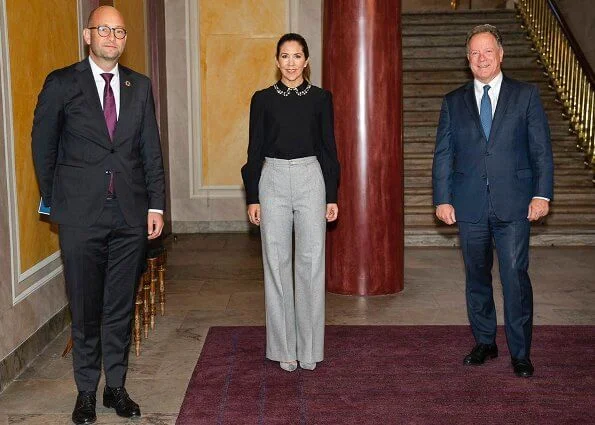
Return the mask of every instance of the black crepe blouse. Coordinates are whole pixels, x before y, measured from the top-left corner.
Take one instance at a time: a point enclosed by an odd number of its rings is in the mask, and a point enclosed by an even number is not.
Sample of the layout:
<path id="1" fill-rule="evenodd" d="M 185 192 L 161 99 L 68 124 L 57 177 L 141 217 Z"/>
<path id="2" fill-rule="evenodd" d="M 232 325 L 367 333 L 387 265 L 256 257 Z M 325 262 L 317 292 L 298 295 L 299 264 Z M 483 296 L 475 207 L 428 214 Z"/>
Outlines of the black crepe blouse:
<path id="1" fill-rule="evenodd" d="M 247 205 L 259 203 L 258 187 L 262 168 L 265 157 L 284 159 L 294 159 L 311 156 L 316 156 L 320 164 L 326 187 L 326 203 L 337 203 L 337 188 L 340 171 L 335 142 L 332 96 L 330 92 L 310 84 L 306 81 L 296 88 L 289 88 L 279 81 L 275 85 L 256 92 L 251 99 L 248 156 L 247 162 L 242 168 L 242 175 L 246 192 Z"/>

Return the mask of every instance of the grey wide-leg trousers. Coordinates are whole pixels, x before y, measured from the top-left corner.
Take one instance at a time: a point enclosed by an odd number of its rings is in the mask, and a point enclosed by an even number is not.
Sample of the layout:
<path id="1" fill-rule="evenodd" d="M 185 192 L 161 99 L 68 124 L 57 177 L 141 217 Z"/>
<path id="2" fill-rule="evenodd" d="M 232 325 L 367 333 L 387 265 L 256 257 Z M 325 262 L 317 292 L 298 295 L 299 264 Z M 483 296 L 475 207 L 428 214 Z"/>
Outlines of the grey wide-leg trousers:
<path id="1" fill-rule="evenodd" d="M 314 156 L 290 160 L 266 158 L 259 183 L 259 194 L 261 209 L 261 233 L 263 254 L 267 336 L 266 357 L 275 361 L 286 361 L 318 362 L 323 360 L 325 308 L 325 266 L 326 200 L 324 180 L 317 158 Z M 292 269 L 292 229 L 295 235 L 295 267 Z"/>

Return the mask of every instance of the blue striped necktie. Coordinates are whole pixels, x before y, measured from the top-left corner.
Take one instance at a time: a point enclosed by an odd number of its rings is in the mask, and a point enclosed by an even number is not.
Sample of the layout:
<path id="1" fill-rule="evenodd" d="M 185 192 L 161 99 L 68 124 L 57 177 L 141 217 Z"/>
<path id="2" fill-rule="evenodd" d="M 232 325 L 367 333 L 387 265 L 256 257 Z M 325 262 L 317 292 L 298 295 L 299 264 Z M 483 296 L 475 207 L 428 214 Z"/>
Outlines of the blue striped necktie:
<path id="1" fill-rule="evenodd" d="M 481 99 L 480 108 L 480 118 L 481 124 L 483 128 L 486 139 L 489 139 L 491 129 L 492 121 L 492 107 L 490 99 L 488 92 L 491 87 L 488 85 L 483 86 L 483 95 Z"/>

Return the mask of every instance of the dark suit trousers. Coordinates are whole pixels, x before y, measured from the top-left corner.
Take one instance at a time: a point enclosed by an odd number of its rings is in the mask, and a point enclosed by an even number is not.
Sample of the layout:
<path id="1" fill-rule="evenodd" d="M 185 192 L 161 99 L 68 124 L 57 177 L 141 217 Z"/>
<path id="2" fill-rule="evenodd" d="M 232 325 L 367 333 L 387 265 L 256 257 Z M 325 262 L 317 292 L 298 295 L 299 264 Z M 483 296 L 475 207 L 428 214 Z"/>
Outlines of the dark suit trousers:
<path id="1" fill-rule="evenodd" d="M 516 358 L 529 358 L 532 334 L 533 300 L 531 283 L 528 273 L 529 260 L 528 256 L 530 229 L 530 222 L 526 219 L 515 221 L 501 221 L 495 214 L 489 200 L 483 210 L 482 217 L 478 223 L 458 222 L 459 232 L 466 273 L 466 295 L 468 315 L 472 330 L 477 343 L 489 344 L 495 342 L 497 323 L 492 288 L 493 245 L 495 244 L 503 290 L 505 327 L 510 356 Z"/>
<path id="2" fill-rule="evenodd" d="M 131 227 L 126 224 L 117 200 L 106 200 L 105 208 L 96 223 L 88 227 L 80 227 L 60 225 L 59 230 L 60 243 L 64 264 L 65 277 L 72 318 L 73 358 L 75 380 L 79 391 L 96 391 L 100 377 L 102 357 L 106 380 L 106 384 L 111 387 L 123 386 L 127 370 L 131 333 L 131 323 L 136 289 L 145 259 L 147 236 L 146 226 Z"/>

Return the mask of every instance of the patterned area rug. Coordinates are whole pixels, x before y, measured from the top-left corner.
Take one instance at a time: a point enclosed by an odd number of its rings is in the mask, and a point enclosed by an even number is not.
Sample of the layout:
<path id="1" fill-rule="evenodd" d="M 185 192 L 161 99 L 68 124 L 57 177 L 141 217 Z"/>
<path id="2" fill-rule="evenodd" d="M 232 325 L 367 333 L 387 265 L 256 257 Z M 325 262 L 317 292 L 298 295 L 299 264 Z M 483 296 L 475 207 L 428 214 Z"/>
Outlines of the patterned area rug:
<path id="1" fill-rule="evenodd" d="M 401 424 L 556 424 L 595 423 L 595 326 L 537 326 L 534 330 L 532 357 L 536 370 L 535 376 L 528 379 L 517 378 L 513 373 L 502 327 L 498 332 L 499 357 L 480 367 L 464 367 L 461 360 L 474 343 L 468 326 L 326 326 L 325 360 L 313 371 L 299 369 L 291 374 L 281 370 L 277 363 L 265 359 L 265 331 L 263 327 L 214 327 L 209 330 L 204 347 L 189 384 L 177 424 L 330 424 L 334 425 Z"/>

